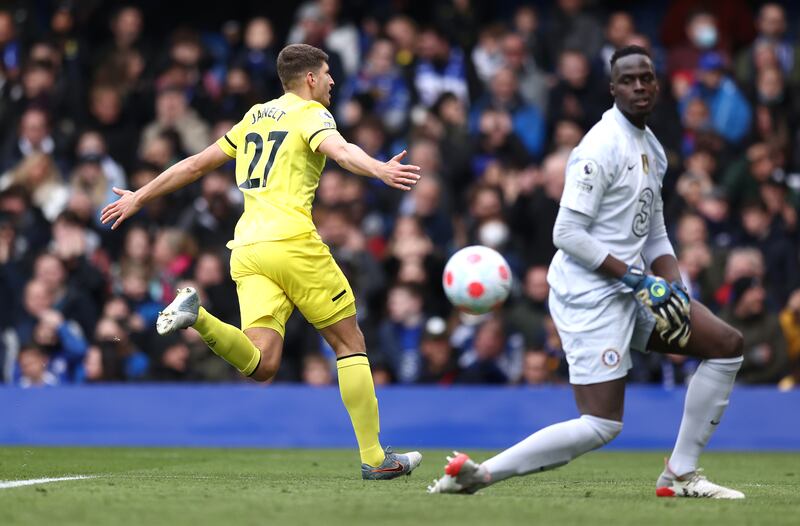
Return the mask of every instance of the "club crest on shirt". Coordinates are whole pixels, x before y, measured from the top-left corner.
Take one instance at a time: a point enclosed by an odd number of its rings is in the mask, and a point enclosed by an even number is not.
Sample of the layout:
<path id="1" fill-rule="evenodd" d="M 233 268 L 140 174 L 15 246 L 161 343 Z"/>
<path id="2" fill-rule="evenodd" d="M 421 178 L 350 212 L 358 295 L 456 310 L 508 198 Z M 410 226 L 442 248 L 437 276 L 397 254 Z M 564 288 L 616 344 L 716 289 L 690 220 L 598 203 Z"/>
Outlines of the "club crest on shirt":
<path id="1" fill-rule="evenodd" d="M 620 363 L 620 356 L 618 352 L 614 349 L 607 349 L 602 352 L 601 357 L 603 364 L 610 368 L 616 368 Z"/>
<path id="2" fill-rule="evenodd" d="M 645 174 L 649 174 L 649 160 L 647 154 L 642 153 L 644 154 L 641 154 L 643 170 Z"/>

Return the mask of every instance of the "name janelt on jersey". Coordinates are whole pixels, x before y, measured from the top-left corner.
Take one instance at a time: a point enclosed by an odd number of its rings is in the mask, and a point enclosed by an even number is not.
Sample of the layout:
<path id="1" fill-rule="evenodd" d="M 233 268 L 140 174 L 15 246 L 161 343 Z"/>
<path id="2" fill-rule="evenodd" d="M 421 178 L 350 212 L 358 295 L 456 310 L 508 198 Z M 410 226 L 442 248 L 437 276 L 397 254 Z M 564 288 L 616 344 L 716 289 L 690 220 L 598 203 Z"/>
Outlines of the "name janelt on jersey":
<path id="1" fill-rule="evenodd" d="M 263 118 L 272 118 L 278 121 L 286 114 L 286 112 L 276 107 L 267 107 L 263 109 L 259 109 L 252 114 L 252 120 L 251 125 L 255 123 Z"/>

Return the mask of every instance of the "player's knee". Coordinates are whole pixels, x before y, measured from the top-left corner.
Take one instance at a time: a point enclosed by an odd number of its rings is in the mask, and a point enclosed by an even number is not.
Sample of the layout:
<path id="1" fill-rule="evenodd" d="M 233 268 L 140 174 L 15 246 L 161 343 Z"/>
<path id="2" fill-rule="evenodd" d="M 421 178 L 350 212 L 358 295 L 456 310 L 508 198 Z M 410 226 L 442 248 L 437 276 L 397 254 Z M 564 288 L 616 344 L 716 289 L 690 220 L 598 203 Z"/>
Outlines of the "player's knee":
<path id="1" fill-rule="evenodd" d="M 740 331 L 731 327 L 725 333 L 722 344 L 719 349 L 722 351 L 722 358 L 735 358 L 743 355 L 743 337 Z"/>
<path id="2" fill-rule="evenodd" d="M 582 415 L 580 418 L 590 426 L 596 434 L 598 439 L 598 447 L 607 444 L 617 436 L 619 435 L 623 427 L 623 423 L 619 421 L 596 417 L 591 415 Z"/>
<path id="3" fill-rule="evenodd" d="M 277 373 L 280 365 L 279 360 L 275 360 L 270 357 L 263 350 L 261 353 L 261 360 L 256 369 L 250 377 L 254 380 L 261 382 L 266 382 L 271 380 Z"/>

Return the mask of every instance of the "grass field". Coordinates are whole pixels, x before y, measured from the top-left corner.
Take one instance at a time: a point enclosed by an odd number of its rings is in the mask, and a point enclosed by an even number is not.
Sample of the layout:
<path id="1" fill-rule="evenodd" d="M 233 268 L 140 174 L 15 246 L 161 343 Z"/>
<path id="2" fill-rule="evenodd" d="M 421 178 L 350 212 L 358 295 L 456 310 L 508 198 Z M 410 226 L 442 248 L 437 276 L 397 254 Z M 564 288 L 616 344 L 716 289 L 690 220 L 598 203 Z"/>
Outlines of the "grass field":
<path id="1" fill-rule="evenodd" d="M 0 448 L 0 481 L 92 474 L 96 478 L 0 489 L 0 525 L 77 524 L 151 525 L 260 524 L 355 525 L 359 524 L 462 525 L 536 524 L 627 525 L 691 524 L 752 525 L 800 524 L 800 453 L 779 453 L 706 454 L 703 464 L 712 478 L 746 492 L 746 501 L 717 501 L 682 499 L 658 499 L 653 496 L 653 485 L 663 458 L 656 452 L 594 452 L 559 470 L 511 480 L 472 496 L 425 494 L 425 486 L 442 469 L 445 451 L 424 450 L 425 461 L 411 477 L 387 482 L 362 482 L 354 452 L 338 450 L 290 450 L 111 448 Z M 487 452 L 473 454 L 478 459 L 486 458 Z"/>

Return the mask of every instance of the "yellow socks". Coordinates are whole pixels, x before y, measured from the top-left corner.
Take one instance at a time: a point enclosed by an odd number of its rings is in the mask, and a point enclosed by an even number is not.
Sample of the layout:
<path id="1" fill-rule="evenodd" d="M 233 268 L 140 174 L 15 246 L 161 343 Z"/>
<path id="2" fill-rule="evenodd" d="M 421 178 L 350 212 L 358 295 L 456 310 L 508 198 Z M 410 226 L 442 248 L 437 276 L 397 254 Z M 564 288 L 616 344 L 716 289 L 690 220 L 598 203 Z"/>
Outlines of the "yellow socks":
<path id="1" fill-rule="evenodd" d="M 223 322 L 212 315 L 201 306 L 199 311 L 197 320 L 193 326 L 199 333 L 204 341 L 216 354 L 235 367 L 244 375 L 249 376 L 254 372 L 260 361 L 261 353 L 244 333 L 239 328 Z"/>
<path id="2" fill-rule="evenodd" d="M 378 439 L 379 425 L 378 405 L 368 359 L 366 354 L 358 354 L 338 358 L 337 363 L 339 388 L 343 402 L 350 416 L 359 446 L 361 462 L 373 466 L 378 466 L 384 461 L 384 452 Z"/>

